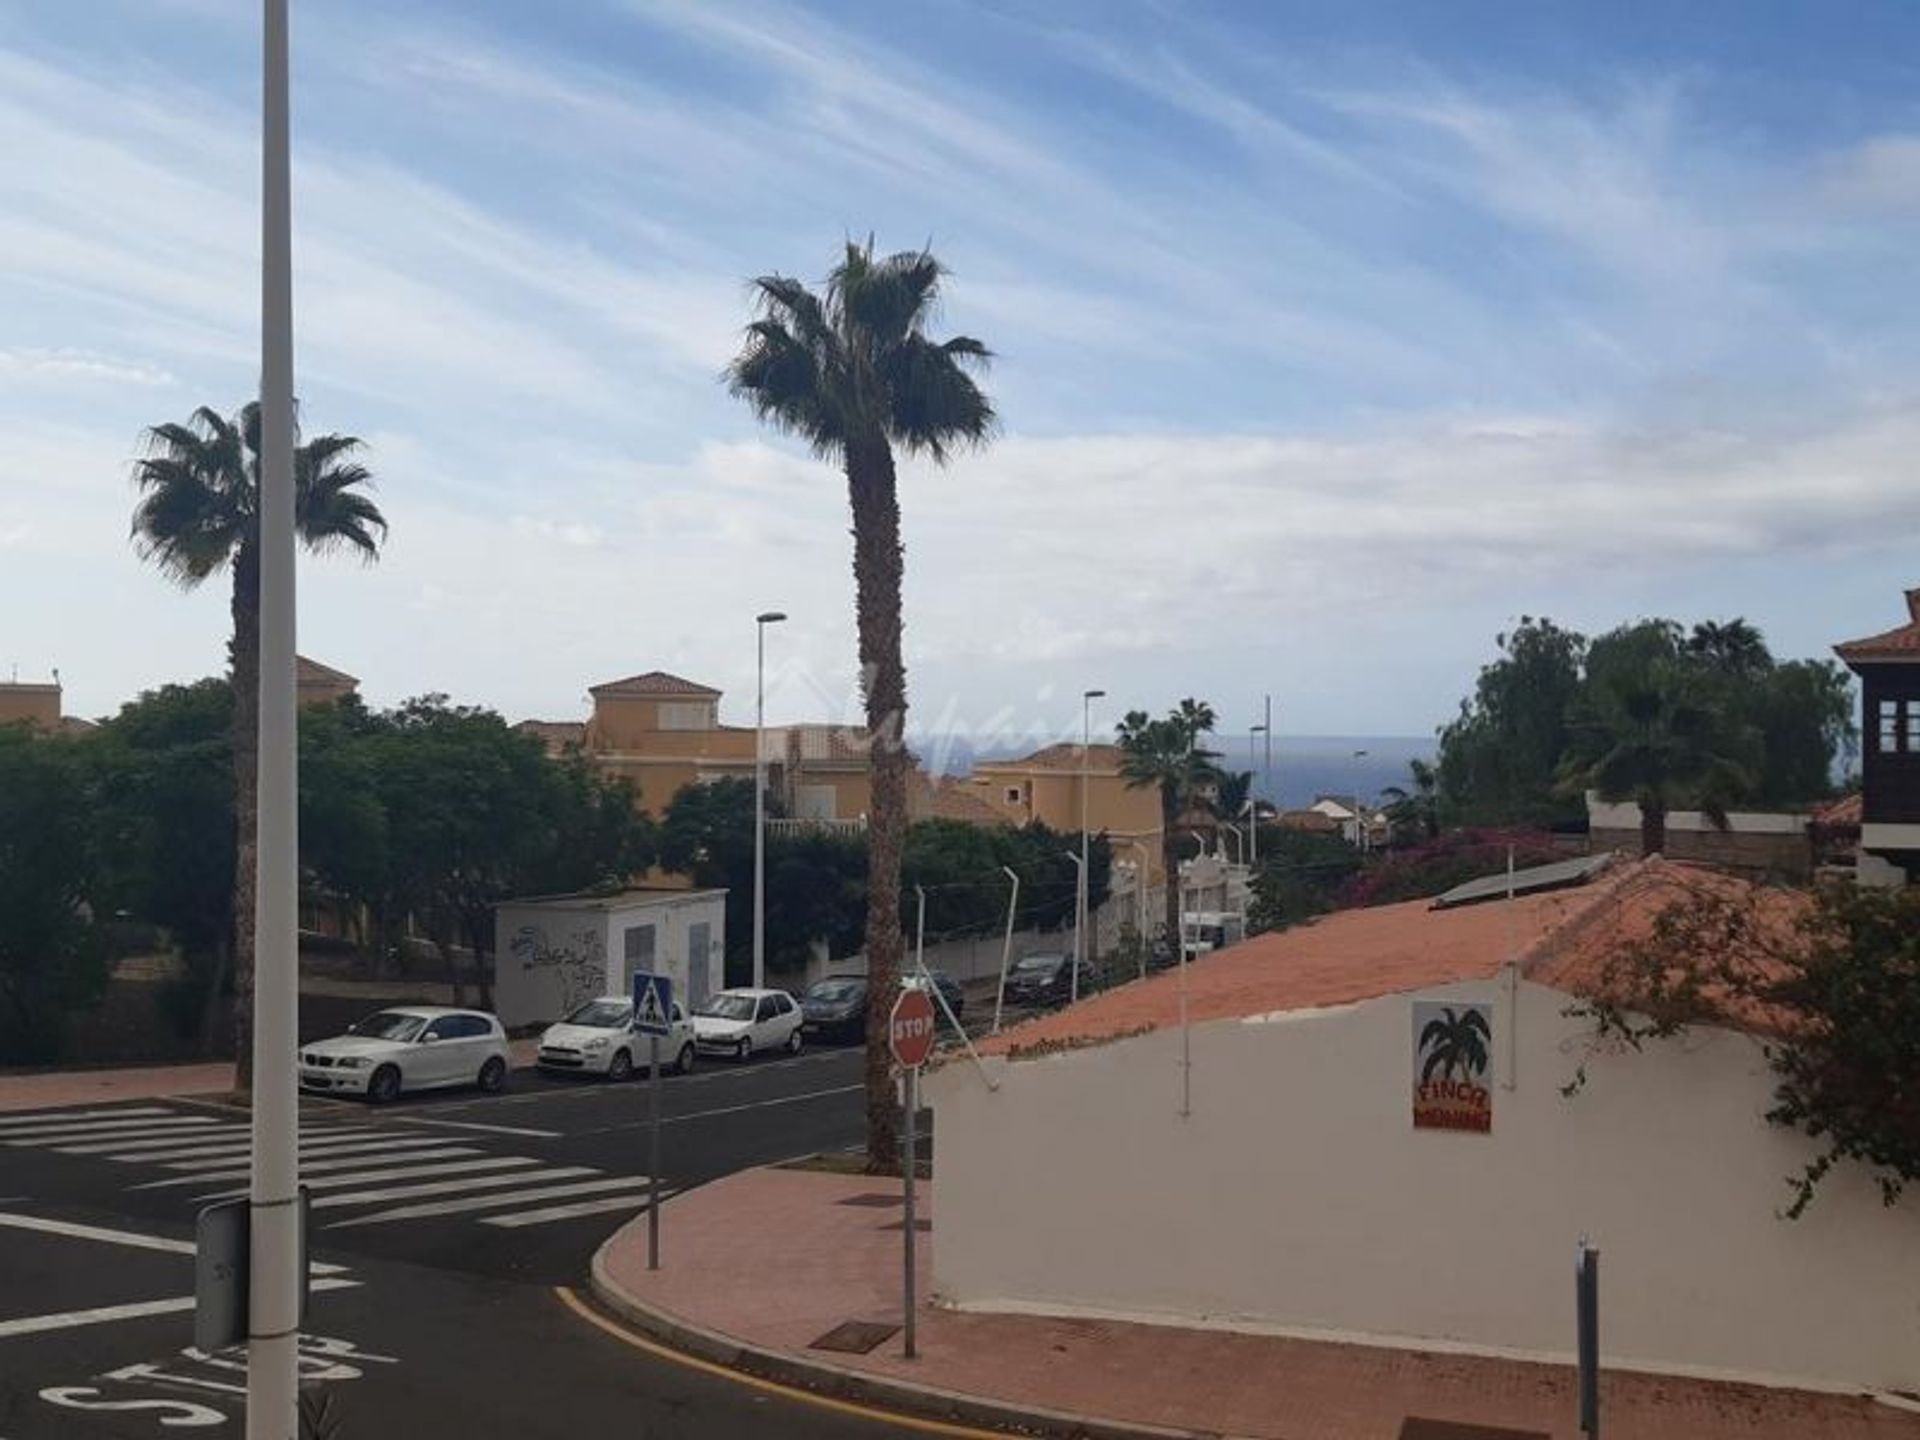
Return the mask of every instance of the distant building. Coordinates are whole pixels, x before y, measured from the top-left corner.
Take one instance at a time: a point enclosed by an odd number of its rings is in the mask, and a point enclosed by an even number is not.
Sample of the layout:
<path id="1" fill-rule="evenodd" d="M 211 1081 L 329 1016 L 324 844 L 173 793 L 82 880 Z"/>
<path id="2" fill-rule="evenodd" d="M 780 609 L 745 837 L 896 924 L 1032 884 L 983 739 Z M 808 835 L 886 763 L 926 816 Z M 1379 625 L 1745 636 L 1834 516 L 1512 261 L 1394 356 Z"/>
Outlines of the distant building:
<path id="1" fill-rule="evenodd" d="M 57 673 L 51 682 L 0 682 L 0 725 L 24 724 L 44 734 L 77 733 L 95 728 L 92 721 L 63 714 L 63 691 Z"/>
<path id="2" fill-rule="evenodd" d="M 1863 883 L 1907 883 L 1920 867 L 1920 588 L 1905 591 L 1909 622 L 1882 633 L 1836 645 L 1835 653 L 1860 679 L 1862 691 L 1862 808 L 1859 823 L 1859 877 Z"/>
<path id="3" fill-rule="evenodd" d="M 336 702 L 357 692 L 358 678 L 303 656 L 296 656 L 297 703 L 303 708 Z"/>
<path id="4" fill-rule="evenodd" d="M 1665 854 L 1669 859 L 1710 864 L 1753 878 L 1773 876 L 1803 881 L 1812 871 L 1815 849 L 1810 833 L 1811 815 L 1805 809 L 1774 811 L 1728 811 L 1723 827 L 1698 810 L 1670 810 L 1666 816 Z M 1585 798 L 1588 815 L 1588 849 L 1593 853 L 1616 852 L 1637 858 L 1642 852 L 1641 814 L 1638 805 L 1630 801 L 1610 802 L 1589 791 Z"/>
<path id="5" fill-rule="evenodd" d="M 966 783 L 975 796 L 1017 826 L 1039 821 L 1056 830 L 1077 832 L 1081 829 L 1083 794 L 1087 829 L 1094 833 L 1107 832 L 1119 846 L 1129 840 L 1157 839 L 1161 826 L 1159 794 L 1155 788 L 1130 786 L 1122 772 L 1123 753 L 1117 744 L 1097 743 L 1085 748 L 1075 742 L 1060 742 L 1016 758 L 976 760 Z"/>

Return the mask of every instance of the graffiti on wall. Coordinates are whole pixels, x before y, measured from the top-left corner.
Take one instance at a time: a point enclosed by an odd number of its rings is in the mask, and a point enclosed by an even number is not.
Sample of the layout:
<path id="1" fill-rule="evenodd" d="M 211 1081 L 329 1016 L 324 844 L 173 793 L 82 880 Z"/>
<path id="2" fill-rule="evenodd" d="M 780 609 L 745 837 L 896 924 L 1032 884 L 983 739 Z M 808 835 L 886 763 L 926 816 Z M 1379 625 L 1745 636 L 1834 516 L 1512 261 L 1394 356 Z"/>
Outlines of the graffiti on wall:
<path id="1" fill-rule="evenodd" d="M 604 936 L 597 927 L 583 927 L 560 936 L 556 944 L 542 925 L 529 924 L 520 926 L 509 941 L 509 953 L 525 974 L 548 973 L 543 985 L 559 1000 L 558 1015 L 564 1015 L 581 1005 L 606 993 L 607 969 Z"/>

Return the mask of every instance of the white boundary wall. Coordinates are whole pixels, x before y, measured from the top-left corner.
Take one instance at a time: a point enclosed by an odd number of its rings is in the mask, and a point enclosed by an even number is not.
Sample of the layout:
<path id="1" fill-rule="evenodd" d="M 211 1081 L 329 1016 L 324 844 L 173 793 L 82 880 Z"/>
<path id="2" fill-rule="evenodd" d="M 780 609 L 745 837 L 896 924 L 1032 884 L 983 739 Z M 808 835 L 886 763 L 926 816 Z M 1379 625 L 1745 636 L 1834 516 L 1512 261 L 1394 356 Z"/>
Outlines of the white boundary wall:
<path id="1" fill-rule="evenodd" d="M 1586 1027 L 1562 1014 L 1571 997 L 1527 982 L 1518 985 L 1518 1032 L 1496 982 L 1421 991 L 1420 997 L 1496 1001 L 1495 1054 L 1505 1074 L 1509 1035 L 1518 1034 L 1514 1090 L 1495 1086 L 1490 1136 L 1411 1129 L 1411 995 L 1331 1009 L 1201 1024 L 1192 1030 L 1192 1114 L 1181 1117 L 1180 1033 L 1174 1029 L 1025 1062 L 988 1061 L 1002 1084 L 990 1093 L 971 1064 L 942 1066 L 926 1082 L 940 1140 L 933 1287 L 943 1302 L 966 1308 L 1086 1314 L 1571 1359 L 1574 1253 L 1583 1234 L 1602 1250 L 1602 1352 L 1623 1367 L 1860 1389 L 1920 1391 L 1920 1196 L 1891 1208 L 1853 1167 L 1832 1172 L 1802 1220 L 1778 1216 L 1810 1146 L 1763 1120 L 1772 1086 L 1757 1043 L 1731 1031 L 1704 1031 L 1633 1054 L 1587 1058 L 1588 1085 L 1572 1099 L 1558 1093 L 1584 1054 Z"/>

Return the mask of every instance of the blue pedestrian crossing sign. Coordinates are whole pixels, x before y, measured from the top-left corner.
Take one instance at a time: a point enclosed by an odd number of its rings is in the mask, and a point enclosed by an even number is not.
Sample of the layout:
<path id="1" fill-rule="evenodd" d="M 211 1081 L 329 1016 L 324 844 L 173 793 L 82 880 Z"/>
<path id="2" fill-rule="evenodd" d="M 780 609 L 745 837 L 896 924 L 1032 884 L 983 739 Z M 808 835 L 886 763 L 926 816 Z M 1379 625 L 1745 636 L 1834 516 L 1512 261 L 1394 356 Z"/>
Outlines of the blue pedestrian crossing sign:
<path id="1" fill-rule="evenodd" d="M 637 1033 L 665 1037 L 671 1035 L 671 979 L 669 975 L 637 972 L 632 977 L 634 1000 L 633 1028 Z"/>

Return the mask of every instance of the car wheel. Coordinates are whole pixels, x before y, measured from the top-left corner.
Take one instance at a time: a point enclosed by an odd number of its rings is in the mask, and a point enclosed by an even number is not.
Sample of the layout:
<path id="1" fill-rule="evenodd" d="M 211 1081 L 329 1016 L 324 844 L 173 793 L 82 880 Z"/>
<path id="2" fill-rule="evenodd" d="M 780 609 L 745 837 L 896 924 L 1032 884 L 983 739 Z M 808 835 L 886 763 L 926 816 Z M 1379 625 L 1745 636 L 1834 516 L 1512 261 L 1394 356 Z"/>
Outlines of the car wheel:
<path id="1" fill-rule="evenodd" d="M 674 1072 L 683 1075 L 690 1073 L 694 1067 L 695 1059 L 695 1046 L 690 1042 L 683 1045 L 677 1055 L 674 1067 Z"/>
<path id="2" fill-rule="evenodd" d="M 478 1075 L 478 1087 L 484 1093 L 492 1094 L 500 1092 L 505 1086 L 507 1071 L 506 1063 L 499 1056 L 488 1058 Z"/>
<path id="3" fill-rule="evenodd" d="M 801 1052 L 804 1042 L 801 1030 L 797 1028 L 791 1032 L 785 1047 L 789 1055 L 797 1055 Z"/>
<path id="4" fill-rule="evenodd" d="M 374 1104 L 386 1104 L 397 1098 L 402 1090 L 402 1078 L 400 1070 L 392 1064 L 379 1066 L 369 1081 L 367 1092 L 368 1099 Z"/>
<path id="5" fill-rule="evenodd" d="M 631 1078 L 634 1069 L 632 1057 L 626 1049 L 622 1048 L 614 1053 L 609 1064 L 608 1079 L 616 1083 L 625 1082 Z"/>

